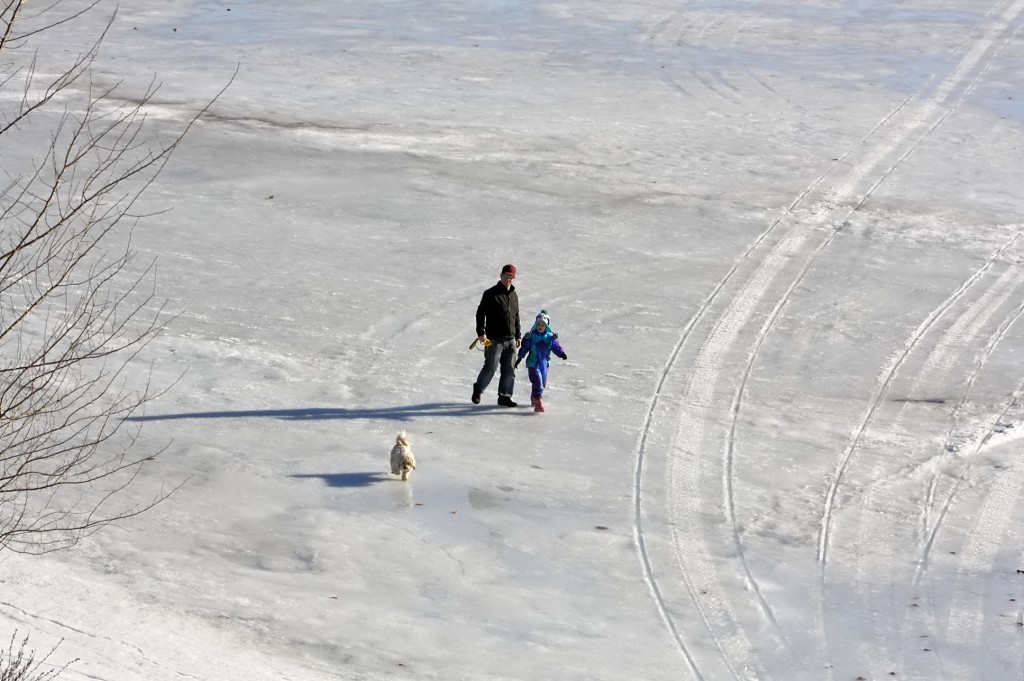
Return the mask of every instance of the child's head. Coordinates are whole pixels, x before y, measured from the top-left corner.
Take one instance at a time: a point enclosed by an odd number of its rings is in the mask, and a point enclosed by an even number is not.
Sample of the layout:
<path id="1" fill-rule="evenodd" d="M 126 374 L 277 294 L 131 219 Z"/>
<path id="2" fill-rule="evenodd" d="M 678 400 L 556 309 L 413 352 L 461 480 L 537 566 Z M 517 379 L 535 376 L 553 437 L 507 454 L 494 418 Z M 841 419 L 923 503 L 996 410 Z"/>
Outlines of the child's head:
<path id="1" fill-rule="evenodd" d="M 535 327 L 542 333 L 546 331 L 550 324 L 550 320 L 549 316 L 545 310 L 541 310 L 541 312 L 536 316 L 535 323 Z"/>

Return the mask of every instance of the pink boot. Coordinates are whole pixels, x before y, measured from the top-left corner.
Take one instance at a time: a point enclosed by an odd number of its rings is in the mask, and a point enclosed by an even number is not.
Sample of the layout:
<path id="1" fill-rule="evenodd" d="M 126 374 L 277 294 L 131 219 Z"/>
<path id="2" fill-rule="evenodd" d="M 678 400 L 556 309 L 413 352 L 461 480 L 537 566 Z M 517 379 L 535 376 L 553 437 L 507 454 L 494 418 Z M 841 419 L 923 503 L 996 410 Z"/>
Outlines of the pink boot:
<path id="1" fill-rule="evenodd" d="M 535 412 L 544 412 L 545 410 L 543 403 L 541 398 L 537 398 L 532 400 Z"/>

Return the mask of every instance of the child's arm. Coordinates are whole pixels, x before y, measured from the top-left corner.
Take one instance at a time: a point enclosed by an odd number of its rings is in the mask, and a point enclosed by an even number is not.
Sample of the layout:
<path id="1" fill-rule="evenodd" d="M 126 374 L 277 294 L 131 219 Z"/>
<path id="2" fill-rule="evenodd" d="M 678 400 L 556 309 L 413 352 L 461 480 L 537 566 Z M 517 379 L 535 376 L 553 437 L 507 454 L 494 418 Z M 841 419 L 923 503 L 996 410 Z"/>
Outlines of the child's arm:
<path id="1" fill-rule="evenodd" d="M 563 349 L 558 339 L 557 338 L 552 341 L 552 352 L 557 356 L 564 360 L 567 360 L 567 355 Z"/>
<path id="2" fill-rule="evenodd" d="M 530 348 L 532 345 L 532 337 L 528 334 L 522 338 L 520 347 L 518 351 L 518 360 L 522 360 L 529 352 Z"/>

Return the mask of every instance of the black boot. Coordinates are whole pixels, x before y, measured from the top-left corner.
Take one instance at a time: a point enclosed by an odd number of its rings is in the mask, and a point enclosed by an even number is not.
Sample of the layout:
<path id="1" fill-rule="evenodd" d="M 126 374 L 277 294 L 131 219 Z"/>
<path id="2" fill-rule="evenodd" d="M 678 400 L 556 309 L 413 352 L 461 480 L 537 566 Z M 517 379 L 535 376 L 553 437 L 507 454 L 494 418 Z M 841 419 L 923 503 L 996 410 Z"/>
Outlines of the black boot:
<path id="1" fill-rule="evenodd" d="M 471 400 L 473 404 L 479 404 L 481 400 L 482 392 L 478 389 L 477 384 L 473 384 L 473 389 L 472 396 Z"/>
<path id="2" fill-rule="evenodd" d="M 518 407 L 517 403 L 512 400 L 510 396 L 499 396 L 497 403 L 499 406 L 510 407 Z"/>

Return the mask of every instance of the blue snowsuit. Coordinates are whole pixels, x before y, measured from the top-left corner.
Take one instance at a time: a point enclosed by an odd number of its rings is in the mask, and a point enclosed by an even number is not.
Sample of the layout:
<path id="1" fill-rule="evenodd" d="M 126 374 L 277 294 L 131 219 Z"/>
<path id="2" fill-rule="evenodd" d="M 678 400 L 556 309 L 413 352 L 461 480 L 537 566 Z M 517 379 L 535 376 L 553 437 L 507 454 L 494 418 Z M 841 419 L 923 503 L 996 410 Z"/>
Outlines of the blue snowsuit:
<path id="1" fill-rule="evenodd" d="M 551 353 L 563 359 L 567 359 L 567 355 L 558 341 L 558 336 L 548 326 L 544 333 L 540 333 L 535 324 L 529 333 L 524 335 L 518 355 L 519 361 L 525 357 L 532 388 L 531 399 L 540 399 L 545 388 Z"/>

